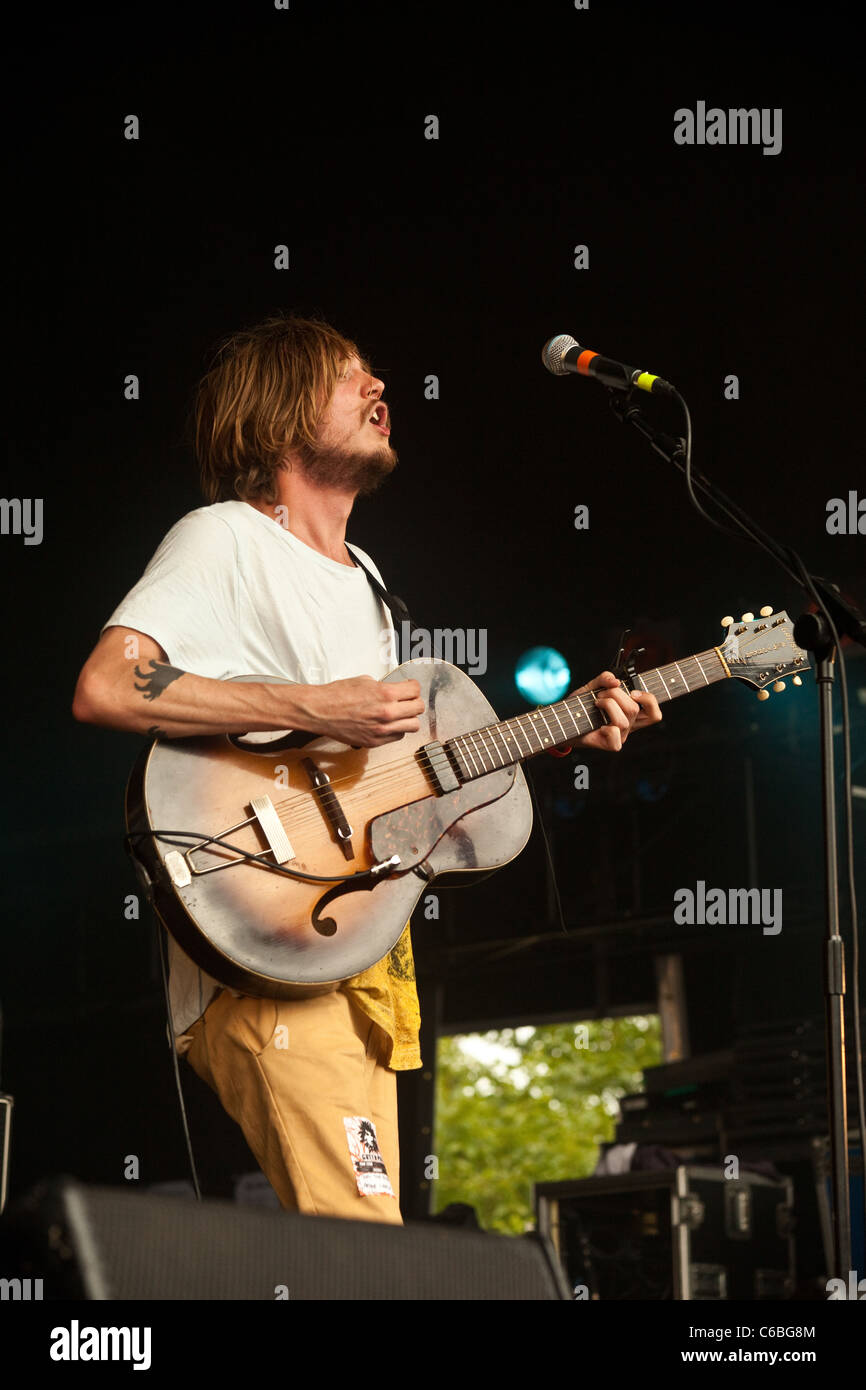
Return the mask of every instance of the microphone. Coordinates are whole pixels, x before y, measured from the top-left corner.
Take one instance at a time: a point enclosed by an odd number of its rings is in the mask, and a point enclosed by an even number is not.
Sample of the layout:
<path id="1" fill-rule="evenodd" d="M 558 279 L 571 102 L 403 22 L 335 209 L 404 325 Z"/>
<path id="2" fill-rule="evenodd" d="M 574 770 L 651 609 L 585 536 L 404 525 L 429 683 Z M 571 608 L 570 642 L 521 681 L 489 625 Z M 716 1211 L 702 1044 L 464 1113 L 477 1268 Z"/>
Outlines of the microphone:
<path id="1" fill-rule="evenodd" d="M 571 335 L 561 334 L 547 341 L 542 351 L 542 363 L 553 375 L 562 376 L 572 373 L 593 377 L 609 387 L 627 391 L 636 388 L 655 394 L 668 396 L 677 394 L 675 388 L 665 380 L 657 376 L 604 357 L 589 349 L 581 347 Z"/>

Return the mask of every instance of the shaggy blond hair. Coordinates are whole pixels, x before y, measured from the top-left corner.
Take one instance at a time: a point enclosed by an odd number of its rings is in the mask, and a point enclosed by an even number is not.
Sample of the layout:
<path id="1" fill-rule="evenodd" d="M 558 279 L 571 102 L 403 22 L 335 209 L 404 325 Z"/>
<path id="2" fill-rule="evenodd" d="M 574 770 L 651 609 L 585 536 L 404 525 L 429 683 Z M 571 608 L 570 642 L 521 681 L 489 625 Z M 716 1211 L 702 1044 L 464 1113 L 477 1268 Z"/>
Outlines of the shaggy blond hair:
<path id="1" fill-rule="evenodd" d="M 355 344 L 321 320 L 279 315 L 231 336 L 219 348 L 213 364 L 198 386 L 194 408 L 195 449 L 199 464 L 202 489 L 209 502 L 257 499 L 276 501 L 275 477 L 286 451 L 302 444 L 315 445 L 319 419 L 350 359 L 362 356 Z"/>

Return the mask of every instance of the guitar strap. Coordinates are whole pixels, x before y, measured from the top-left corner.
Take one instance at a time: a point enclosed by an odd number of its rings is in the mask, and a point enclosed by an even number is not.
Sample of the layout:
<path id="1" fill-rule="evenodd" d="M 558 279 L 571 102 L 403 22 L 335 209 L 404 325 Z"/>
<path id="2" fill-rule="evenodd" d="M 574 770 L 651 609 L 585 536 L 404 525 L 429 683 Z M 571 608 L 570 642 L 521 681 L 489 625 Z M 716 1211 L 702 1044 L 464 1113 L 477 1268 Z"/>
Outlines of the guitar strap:
<path id="1" fill-rule="evenodd" d="M 390 609 L 396 630 L 397 646 L 399 652 L 401 645 L 401 637 L 403 632 L 410 633 L 412 629 L 411 620 L 408 609 L 405 603 L 399 596 L 389 593 L 364 564 L 346 542 L 346 547 L 358 567 L 362 569 L 374 591 L 380 599 Z M 403 623 L 407 624 L 407 628 L 401 628 Z"/>

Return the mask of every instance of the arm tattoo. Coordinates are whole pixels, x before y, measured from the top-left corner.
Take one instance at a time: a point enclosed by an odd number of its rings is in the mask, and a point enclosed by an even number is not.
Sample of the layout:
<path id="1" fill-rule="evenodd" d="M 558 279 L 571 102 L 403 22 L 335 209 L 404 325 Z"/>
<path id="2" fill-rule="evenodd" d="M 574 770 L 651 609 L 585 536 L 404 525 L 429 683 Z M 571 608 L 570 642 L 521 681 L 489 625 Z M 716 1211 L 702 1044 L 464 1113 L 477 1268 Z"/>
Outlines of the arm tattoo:
<path id="1" fill-rule="evenodd" d="M 151 672 L 143 672 L 137 665 L 134 669 L 134 674 L 145 683 L 140 685 L 136 683 L 135 688 L 143 693 L 146 700 L 155 700 L 165 689 L 173 681 L 185 674 L 185 672 L 170 665 L 157 662 L 151 658 L 150 662 Z"/>
<path id="2" fill-rule="evenodd" d="M 156 725 L 151 725 L 146 732 L 146 735 L 153 738 L 166 737 L 165 730 Z"/>

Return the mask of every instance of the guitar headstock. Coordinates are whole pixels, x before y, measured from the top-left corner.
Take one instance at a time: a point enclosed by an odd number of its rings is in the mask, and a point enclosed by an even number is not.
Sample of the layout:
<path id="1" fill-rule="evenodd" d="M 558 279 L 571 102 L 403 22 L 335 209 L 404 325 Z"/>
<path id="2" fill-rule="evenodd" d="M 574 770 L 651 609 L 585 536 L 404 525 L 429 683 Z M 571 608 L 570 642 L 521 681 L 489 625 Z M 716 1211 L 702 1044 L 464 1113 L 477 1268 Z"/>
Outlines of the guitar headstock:
<path id="1" fill-rule="evenodd" d="M 778 692 L 785 688 L 785 677 L 792 676 L 794 685 L 802 684 L 801 673 L 809 668 L 808 653 L 794 642 L 793 624 L 785 611 L 774 613 L 770 606 L 765 606 L 758 617 L 747 611 L 738 623 L 731 617 L 722 618 L 722 623 L 729 631 L 719 650 L 732 675 L 759 689 L 759 699 L 769 699 L 769 685 Z"/>

